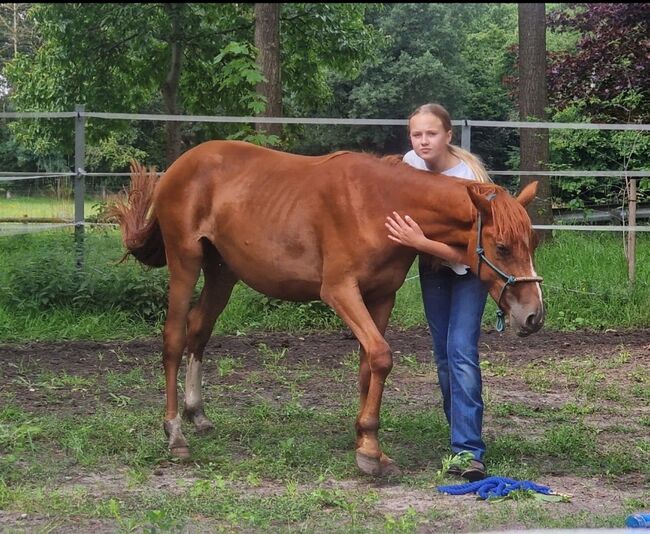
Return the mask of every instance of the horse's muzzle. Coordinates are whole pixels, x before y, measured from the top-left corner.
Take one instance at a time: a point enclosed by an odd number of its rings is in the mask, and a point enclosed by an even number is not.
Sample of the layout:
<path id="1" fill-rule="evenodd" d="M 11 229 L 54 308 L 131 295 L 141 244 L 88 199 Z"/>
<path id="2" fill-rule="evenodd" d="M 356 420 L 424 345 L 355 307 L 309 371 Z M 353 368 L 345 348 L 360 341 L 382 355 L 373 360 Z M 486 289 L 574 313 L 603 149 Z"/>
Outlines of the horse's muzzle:
<path id="1" fill-rule="evenodd" d="M 522 323 L 517 322 L 518 326 L 517 335 L 521 337 L 525 337 L 536 332 L 540 330 L 543 325 L 545 317 L 545 311 L 541 306 L 536 312 L 528 314 L 528 315 Z"/>

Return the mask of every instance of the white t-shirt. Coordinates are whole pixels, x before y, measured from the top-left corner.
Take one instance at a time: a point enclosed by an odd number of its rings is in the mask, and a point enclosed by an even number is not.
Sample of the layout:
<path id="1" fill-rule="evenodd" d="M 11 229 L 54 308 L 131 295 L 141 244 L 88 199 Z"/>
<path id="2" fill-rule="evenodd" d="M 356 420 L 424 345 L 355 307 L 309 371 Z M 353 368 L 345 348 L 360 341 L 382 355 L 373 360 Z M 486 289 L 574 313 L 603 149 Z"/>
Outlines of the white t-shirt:
<path id="1" fill-rule="evenodd" d="M 461 178 L 474 180 L 475 176 L 467 164 L 461 160 L 457 165 L 442 172 L 442 174 Z M 416 154 L 413 149 L 404 155 L 403 161 L 418 169 L 429 171 L 425 161 Z M 446 261 L 441 264 L 449 267 L 456 273 L 460 275 L 466 274 L 469 269 L 469 266 L 458 263 L 451 263 Z"/>

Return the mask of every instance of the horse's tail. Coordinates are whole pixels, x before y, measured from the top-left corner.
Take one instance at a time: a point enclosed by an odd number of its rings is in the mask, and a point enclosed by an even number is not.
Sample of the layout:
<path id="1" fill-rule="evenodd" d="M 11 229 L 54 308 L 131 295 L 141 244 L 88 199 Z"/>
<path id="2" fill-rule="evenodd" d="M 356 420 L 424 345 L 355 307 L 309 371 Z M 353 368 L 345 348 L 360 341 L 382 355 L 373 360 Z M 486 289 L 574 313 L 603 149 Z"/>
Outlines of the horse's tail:
<path id="1" fill-rule="evenodd" d="M 129 189 L 124 191 L 114 199 L 107 211 L 107 219 L 117 220 L 121 229 L 123 242 L 127 250 L 121 261 L 125 260 L 130 254 L 146 266 L 155 267 L 161 267 L 166 265 L 166 257 L 164 243 L 158 221 L 152 209 L 153 196 L 158 179 L 154 169 L 147 170 L 134 160 L 131 164 L 131 181 Z"/>

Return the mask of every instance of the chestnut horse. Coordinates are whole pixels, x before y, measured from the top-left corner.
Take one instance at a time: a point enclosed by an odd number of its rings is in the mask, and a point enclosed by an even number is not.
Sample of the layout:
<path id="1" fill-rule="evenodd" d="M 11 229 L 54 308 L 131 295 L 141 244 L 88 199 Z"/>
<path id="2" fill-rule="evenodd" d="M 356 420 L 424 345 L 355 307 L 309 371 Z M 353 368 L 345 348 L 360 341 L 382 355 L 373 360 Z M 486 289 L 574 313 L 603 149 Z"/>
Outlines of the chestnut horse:
<path id="1" fill-rule="evenodd" d="M 384 335 L 397 292 L 417 254 L 413 249 L 396 244 L 388 238 L 384 222 L 393 211 L 407 213 L 420 224 L 427 237 L 467 249 L 467 258 L 520 335 L 527 335 L 540 329 L 545 315 L 539 281 L 533 266 L 534 234 L 524 206 L 535 197 L 536 183 L 524 189 L 516 200 L 500 187 L 417 170 L 393 158 L 380 158 L 362 153 L 340 152 L 318 157 L 294 155 L 237 141 L 208 141 L 182 154 L 159 179 L 134 163 L 130 192 L 115 204 L 112 212 L 119 220 L 127 252 L 146 265 L 169 268 L 169 300 L 163 338 L 163 360 L 166 382 L 166 410 L 164 426 L 172 456 L 189 457 L 189 447 L 182 433 L 177 404 L 177 377 L 183 353 L 187 347 L 187 363 L 184 414 L 200 432 L 214 428 L 204 412 L 201 389 L 203 353 L 217 318 L 226 305 L 236 281 L 240 280 L 265 295 L 295 301 L 319 300 L 327 302 L 350 328 L 360 343 L 360 408 L 356 423 L 356 459 L 362 472 L 378 475 L 398 472 L 394 462 L 381 451 L 378 436 L 381 403 L 385 380 L 393 365 L 391 350 Z M 202 270 L 205 284 L 197 304 L 191 309 L 192 294 Z"/>

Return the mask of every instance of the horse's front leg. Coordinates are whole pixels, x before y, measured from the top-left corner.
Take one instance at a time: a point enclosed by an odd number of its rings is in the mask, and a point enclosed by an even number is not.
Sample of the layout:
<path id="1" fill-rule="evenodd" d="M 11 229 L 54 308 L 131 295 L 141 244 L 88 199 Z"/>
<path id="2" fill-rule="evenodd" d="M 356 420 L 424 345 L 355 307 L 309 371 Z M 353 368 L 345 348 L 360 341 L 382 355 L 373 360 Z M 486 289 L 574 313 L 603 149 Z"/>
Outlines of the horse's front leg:
<path id="1" fill-rule="evenodd" d="M 356 431 L 357 435 L 356 444 L 356 449 L 361 449 L 364 443 L 367 439 L 366 430 L 360 422 L 364 413 L 372 376 L 370 360 L 362 344 L 360 350 L 359 377 L 360 409 L 356 424 Z M 366 306 L 380 334 L 384 336 L 395 301 L 395 295 L 394 293 L 382 299 L 366 302 Z M 382 465 L 382 474 L 399 474 L 399 469 L 395 463 L 386 455 L 383 452 L 379 460 Z"/>
<path id="2" fill-rule="evenodd" d="M 381 402 L 386 378 L 392 368 L 392 354 L 390 348 L 365 305 L 355 280 L 347 283 L 334 286 L 322 285 L 321 298 L 333 308 L 352 330 L 362 346 L 362 358 L 360 364 L 360 383 L 361 405 L 356 424 L 357 435 L 356 444 L 356 452 L 357 464 L 363 472 L 373 475 L 385 475 L 399 472 L 393 461 L 382 453 L 378 438 Z M 374 311 L 382 317 L 389 302 L 385 302 Z"/>

